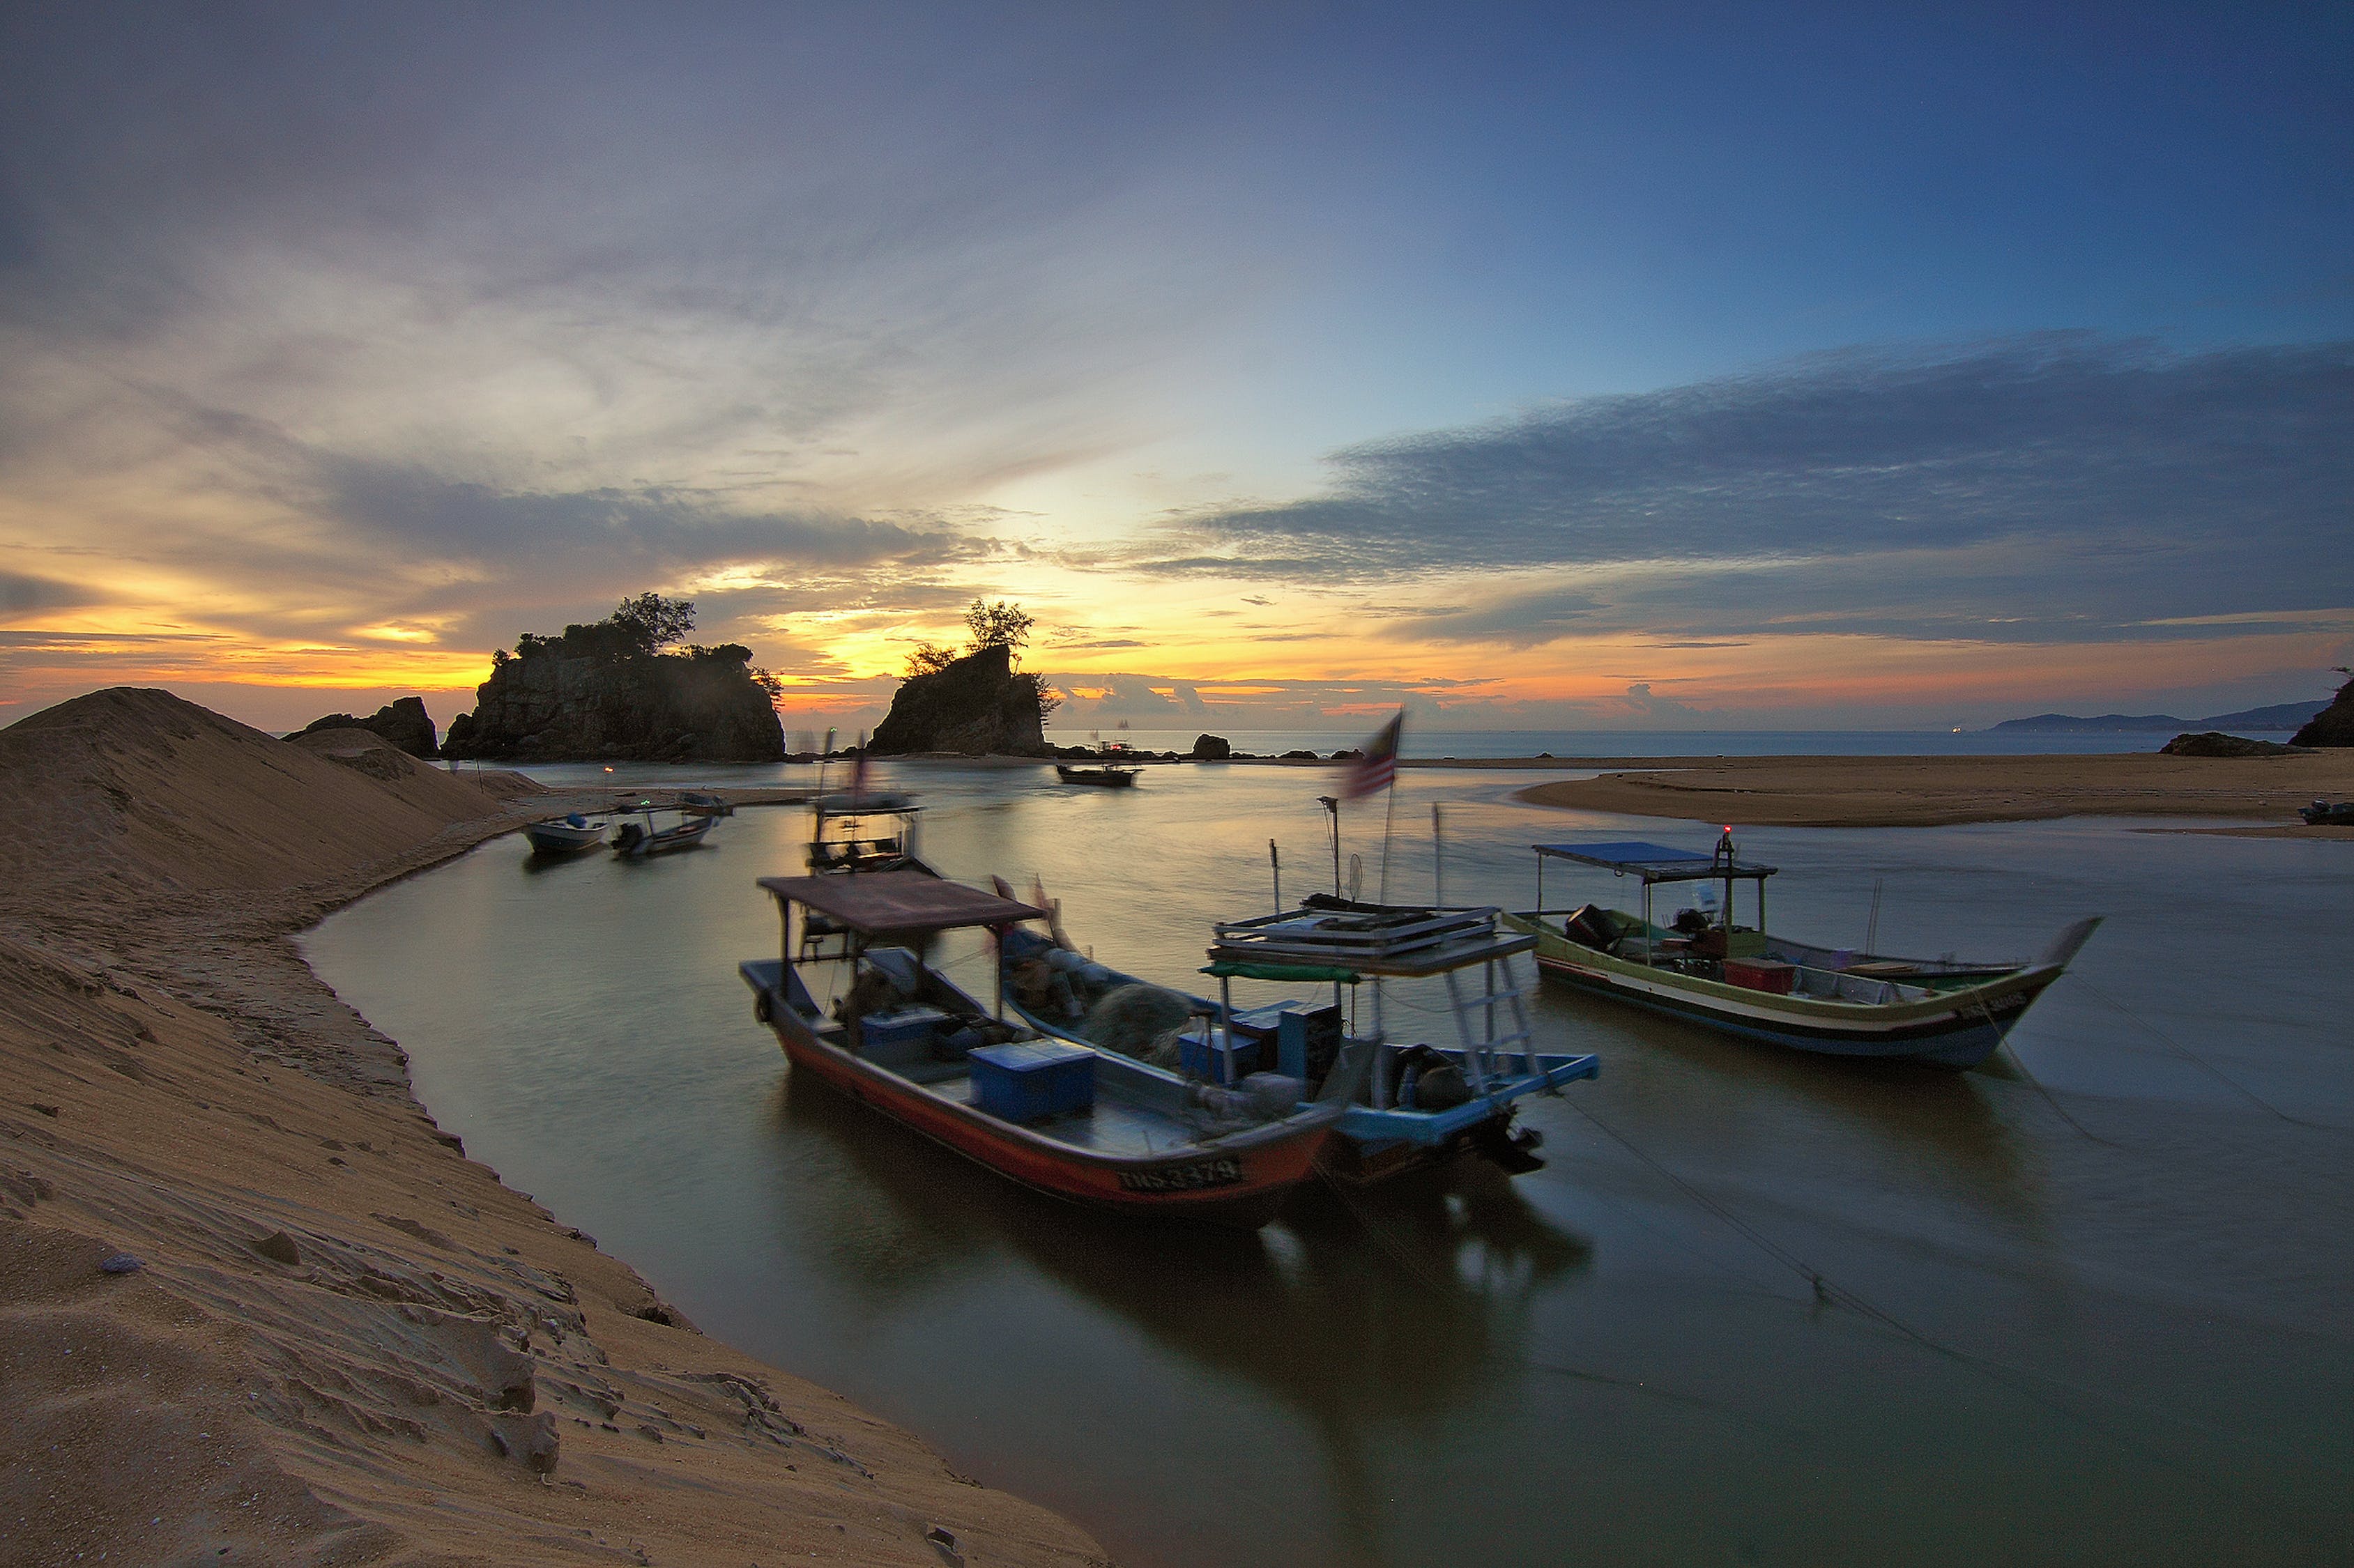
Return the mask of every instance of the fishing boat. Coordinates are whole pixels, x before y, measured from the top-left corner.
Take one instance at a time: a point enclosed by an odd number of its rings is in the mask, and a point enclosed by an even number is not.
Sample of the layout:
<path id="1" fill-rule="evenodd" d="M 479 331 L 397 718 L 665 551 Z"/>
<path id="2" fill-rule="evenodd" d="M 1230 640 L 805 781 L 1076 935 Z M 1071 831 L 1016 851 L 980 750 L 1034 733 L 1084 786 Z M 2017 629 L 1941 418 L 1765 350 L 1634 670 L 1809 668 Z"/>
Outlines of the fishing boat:
<path id="1" fill-rule="evenodd" d="M 1507 916 L 1507 925 L 1533 938 L 1541 974 L 1575 988 L 1739 1036 L 1829 1055 L 1926 1062 L 1966 1068 L 1984 1061 L 2066 967 L 2100 923 L 2096 916 L 2067 926 L 2033 960 L 1991 963 L 1902 958 L 1806 943 L 1770 932 L 1765 916 L 1766 881 L 1779 868 L 1740 858 L 1728 828 L 1712 853 L 1701 853 L 1638 841 L 1538 844 L 1538 908 Z M 1544 906 L 1543 868 L 1549 860 L 1637 878 L 1641 887 L 1640 911 L 1619 911 L 1590 903 L 1551 909 Z M 1721 909 L 1688 908 L 1664 927 L 1654 921 L 1654 888 L 1684 883 L 1723 887 Z M 1756 925 L 1734 924 L 1734 888 L 1744 882 L 1755 887 Z"/>
<path id="2" fill-rule="evenodd" d="M 1075 766 L 1057 763 L 1056 768 L 1057 778 L 1062 783 L 1110 788 L 1132 788 L 1140 771 L 1139 768 L 1107 764 L 1102 766 Z"/>
<path id="3" fill-rule="evenodd" d="M 1363 1185 L 1474 1151 L 1513 1174 L 1542 1167 L 1540 1132 L 1513 1125 L 1520 1100 L 1598 1074 L 1594 1055 L 1538 1051 L 1513 960 L 1535 948 L 1535 938 L 1500 930 L 1498 908 L 1437 909 L 1368 905 L 1317 895 L 1296 912 L 1215 924 L 1204 973 L 1220 980 L 1217 1001 L 1150 984 L 1078 954 L 1058 932 L 1012 931 L 1002 944 L 1005 985 L 1023 1020 L 1058 1039 L 1141 1053 L 1148 1066 L 1185 1083 L 1231 1084 L 1266 1064 L 1309 1093 L 1331 1094 L 1336 1063 L 1362 1054 L 1366 1068 L 1350 1090 L 1325 1169 L 1336 1179 Z M 1438 980 L 1457 1024 L 1457 1044 L 1397 1044 L 1384 1033 L 1384 981 Z M 1234 1006 L 1233 980 L 1333 986 L 1330 1002 L 1292 999 L 1248 1007 Z M 1342 1027 L 1341 987 L 1371 982 L 1371 1036 L 1350 1039 Z"/>
<path id="4" fill-rule="evenodd" d="M 608 818 L 574 812 L 564 817 L 527 824 L 522 831 L 535 853 L 550 856 L 568 854 L 594 847 L 601 842 L 610 824 Z"/>
<path id="5" fill-rule="evenodd" d="M 2309 806 L 2298 809 L 2304 821 L 2310 825 L 2354 825 L 2354 800 L 2334 803 L 2324 800 L 2316 800 Z"/>
<path id="6" fill-rule="evenodd" d="M 854 790 L 818 794 L 811 800 L 812 819 L 807 862 L 812 874 L 880 872 L 908 869 L 937 876 L 938 873 L 919 857 L 917 842 L 921 806 L 915 796 L 891 791 Z"/>
<path id="7" fill-rule="evenodd" d="M 626 858 L 641 858 L 698 846 L 716 821 L 716 814 L 692 807 L 663 809 L 648 802 L 642 802 L 632 810 L 643 821 L 623 821 L 615 831 L 611 842 L 614 853 Z"/>
<path id="8" fill-rule="evenodd" d="M 758 1019 L 774 1031 L 796 1074 L 808 1073 L 999 1174 L 1055 1198 L 1129 1215 L 1193 1219 L 1256 1228 L 1309 1176 L 1341 1116 L 1349 1072 L 1338 1068 L 1330 1097 L 1307 1101 L 1298 1083 L 1266 1074 L 1227 1086 L 1196 1084 L 1080 1042 L 1051 1038 L 1004 1020 L 1002 993 L 992 1015 L 925 959 L 925 948 L 942 933 L 972 928 L 1008 929 L 1044 910 L 908 868 L 876 873 L 759 879 L 781 906 L 783 958 L 741 964 Z M 837 938 L 812 944 L 795 932 L 795 910 L 822 916 Z M 836 998 L 826 1007 L 812 975 Z"/>

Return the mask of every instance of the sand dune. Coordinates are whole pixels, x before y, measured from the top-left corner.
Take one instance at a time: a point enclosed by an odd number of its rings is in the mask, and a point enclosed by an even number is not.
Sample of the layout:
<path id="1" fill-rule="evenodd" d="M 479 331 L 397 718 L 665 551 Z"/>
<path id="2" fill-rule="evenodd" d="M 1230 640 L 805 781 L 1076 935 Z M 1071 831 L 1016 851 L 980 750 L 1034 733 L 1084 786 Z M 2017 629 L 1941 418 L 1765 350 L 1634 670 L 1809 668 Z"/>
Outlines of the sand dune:
<path id="1" fill-rule="evenodd" d="M 287 938 L 328 907 L 561 803 L 515 777 L 450 776 L 351 731 L 280 742 L 158 692 L 114 691 L 77 700 L 0 731 L 0 778 L 19 830 L 0 843 L 0 1372 L 11 1417 L 0 1428 L 0 1557 L 30 1563 L 773 1563 L 790 1558 L 937 1565 L 949 1556 L 926 1532 L 944 1529 L 972 1561 L 1081 1564 L 1100 1558 L 1087 1536 L 1044 1510 L 966 1482 L 906 1434 L 695 1332 L 633 1273 L 471 1161 L 408 1096 L 401 1055 L 310 976 Z M 131 1273 L 101 1269 L 118 1252 L 141 1260 Z"/>

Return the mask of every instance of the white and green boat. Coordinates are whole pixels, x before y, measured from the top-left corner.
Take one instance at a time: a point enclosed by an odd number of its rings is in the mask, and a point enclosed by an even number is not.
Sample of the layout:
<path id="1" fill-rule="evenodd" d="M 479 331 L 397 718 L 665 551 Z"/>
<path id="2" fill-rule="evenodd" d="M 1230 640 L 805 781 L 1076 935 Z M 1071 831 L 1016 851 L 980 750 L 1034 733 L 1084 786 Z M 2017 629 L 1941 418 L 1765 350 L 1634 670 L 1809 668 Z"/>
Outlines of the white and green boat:
<path id="1" fill-rule="evenodd" d="M 1805 943 L 1773 932 L 1766 921 L 1766 881 L 1779 868 L 1739 859 L 1729 829 L 1712 853 L 1697 853 L 1640 841 L 1539 844 L 1538 909 L 1505 916 L 1509 927 L 1533 937 L 1540 975 L 1588 992 L 1746 1038 L 1829 1055 L 1924 1061 L 1965 1068 L 1985 1061 L 2045 989 L 2058 980 L 2100 921 L 2096 916 L 2071 924 L 2033 960 L 1991 963 L 1902 958 Z M 1641 908 L 1627 912 L 1597 905 L 1545 907 L 1543 870 L 1548 861 L 1564 862 L 1639 881 Z M 1673 884 L 1723 885 L 1722 909 L 1712 915 L 1686 910 L 1667 927 L 1654 922 L 1654 888 Z M 1734 889 L 1744 882 L 1755 887 L 1756 924 L 1744 927 L 1734 921 Z"/>

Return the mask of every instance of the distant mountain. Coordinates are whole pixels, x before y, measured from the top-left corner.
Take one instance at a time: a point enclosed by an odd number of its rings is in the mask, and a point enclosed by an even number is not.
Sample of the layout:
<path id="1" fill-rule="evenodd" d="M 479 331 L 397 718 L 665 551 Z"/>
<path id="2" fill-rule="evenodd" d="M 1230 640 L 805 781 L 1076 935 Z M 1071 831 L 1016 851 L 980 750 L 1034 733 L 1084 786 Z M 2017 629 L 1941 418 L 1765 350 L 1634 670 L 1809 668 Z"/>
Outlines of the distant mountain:
<path id="1" fill-rule="evenodd" d="M 2207 730 L 2295 730 L 2328 705 L 2326 700 L 2270 705 L 2193 720 L 2165 715 L 2135 715 L 2117 714 L 2086 716 L 2048 714 L 2001 722 L 1992 726 L 1995 732 L 2073 732 L 2076 733 Z"/>
<path id="2" fill-rule="evenodd" d="M 2193 726 L 2190 721 L 2162 715 L 2133 715 L 2112 714 L 2087 717 L 2057 714 L 2047 714 L 2001 722 L 1991 727 L 1997 732 L 2088 732 L 2157 731 L 2178 732 Z"/>

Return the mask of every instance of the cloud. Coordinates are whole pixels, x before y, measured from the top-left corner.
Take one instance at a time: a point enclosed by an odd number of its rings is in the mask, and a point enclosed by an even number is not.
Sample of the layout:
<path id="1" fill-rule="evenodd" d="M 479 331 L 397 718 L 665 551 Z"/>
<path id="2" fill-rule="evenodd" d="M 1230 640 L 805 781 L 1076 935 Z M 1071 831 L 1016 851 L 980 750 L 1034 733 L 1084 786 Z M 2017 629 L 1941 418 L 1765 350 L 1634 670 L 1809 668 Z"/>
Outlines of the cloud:
<path id="1" fill-rule="evenodd" d="M 87 588 L 0 569 L 0 616 L 19 614 L 80 606 L 98 601 L 99 596 Z"/>
<path id="2" fill-rule="evenodd" d="M 1222 510 L 1188 518 L 1132 556 L 1135 568 L 1158 575 L 1299 578 L 1356 585 L 1512 573 L 1540 580 L 1416 622 L 1401 634 L 1527 645 L 1578 630 L 1760 634 L 1810 615 L 1818 627 L 1919 636 L 2150 635 L 2165 617 L 2224 610 L 2288 614 L 2354 605 L 2344 540 L 2354 514 L 2354 343 L 2183 353 L 2077 334 L 2051 334 L 1938 352 L 1849 351 L 1656 393 L 1587 399 L 1486 425 L 1367 444 L 1335 453 L 1330 490 L 1297 503 Z"/>

